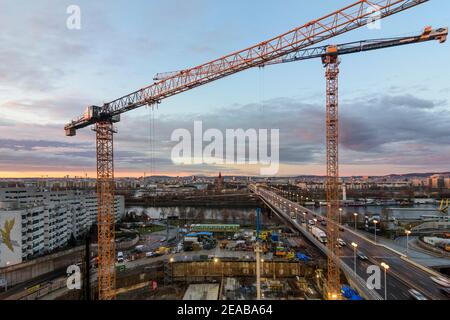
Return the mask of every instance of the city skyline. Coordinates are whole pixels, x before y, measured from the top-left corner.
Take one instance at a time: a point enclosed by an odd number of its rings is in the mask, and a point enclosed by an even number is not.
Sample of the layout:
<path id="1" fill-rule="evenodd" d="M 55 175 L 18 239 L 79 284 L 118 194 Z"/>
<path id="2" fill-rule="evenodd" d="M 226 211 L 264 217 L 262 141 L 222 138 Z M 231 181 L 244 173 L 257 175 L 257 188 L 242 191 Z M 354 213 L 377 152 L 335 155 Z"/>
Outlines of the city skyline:
<path id="1" fill-rule="evenodd" d="M 62 126 L 71 119 L 82 114 L 86 106 L 106 102 L 151 83 L 154 74 L 193 66 L 258 42 L 309 21 L 311 16 L 320 16 L 341 7 L 335 3 L 315 4 L 287 0 L 284 7 L 267 1 L 257 8 L 257 18 L 247 19 L 256 8 L 248 3 L 240 4 L 240 12 L 236 13 L 231 6 L 199 0 L 186 5 L 179 1 L 138 1 L 124 11 L 125 2 L 116 2 L 107 6 L 103 3 L 78 2 L 82 12 L 81 31 L 68 30 L 65 24 L 68 1 L 45 1 L 39 5 L 21 1 L 2 1 L 1 25 L 5 32 L 0 36 L 4 45 L 0 50 L 2 61 L 0 83 L 0 178 L 79 175 L 95 176 L 95 136 L 89 129 L 81 130 L 75 138 L 65 138 Z M 257 175 L 259 166 L 177 166 L 170 161 L 171 133 L 178 128 L 192 129 L 194 121 L 202 120 L 207 128 L 229 129 L 280 129 L 280 176 L 325 175 L 325 90 L 324 71 L 319 61 L 314 60 L 246 72 L 165 101 L 155 113 L 155 126 L 150 128 L 150 112 L 144 108 L 123 116 L 116 139 L 116 176 L 140 176 L 145 172 L 155 175 L 185 176 L 202 174 L 212 176 L 220 172 L 226 175 Z M 450 152 L 445 140 L 450 133 L 448 109 L 449 91 L 446 75 L 449 67 L 441 63 L 450 53 L 447 45 L 428 43 L 405 48 L 388 49 L 373 53 L 343 57 L 341 67 L 341 176 L 367 176 L 450 170 L 447 164 Z M 383 20 L 380 29 L 361 29 L 333 40 L 339 43 L 357 40 L 419 33 L 424 26 L 443 27 L 449 20 L 450 5 L 431 2 L 416 10 Z M 131 19 L 144 11 L 150 12 L 145 18 Z M 19 9 L 24 17 L 20 21 L 14 18 Z M 149 136 L 150 130 L 158 132 L 151 143 Z M 220 22 L 234 20 L 233 26 Z M 184 10 L 170 11 L 173 6 Z M 153 32 L 163 27 L 164 33 Z M 425 79 L 416 75 L 426 74 Z"/>

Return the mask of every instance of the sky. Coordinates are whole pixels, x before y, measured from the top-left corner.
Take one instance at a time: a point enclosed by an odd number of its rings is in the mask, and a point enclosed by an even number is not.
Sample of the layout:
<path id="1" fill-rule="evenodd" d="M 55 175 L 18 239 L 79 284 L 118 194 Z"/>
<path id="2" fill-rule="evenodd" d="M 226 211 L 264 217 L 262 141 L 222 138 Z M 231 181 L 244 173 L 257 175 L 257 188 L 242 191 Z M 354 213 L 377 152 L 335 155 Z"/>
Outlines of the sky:
<path id="1" fill-rule="evenodd" d="M 63 130 L 64 124 L 81 115 L 87 105 L 100 105 L 151 84 L 156 73 L 183 69 L 204 63 L 271 38 L 352 3 L 355 0 L 281 0 L 277 1 L 263 0 L 164 0 L 131 1 L 0 0 L 0 177 L 30 177 L 95 176 L 95 134 L 89 127 L 79 131 L 76 137 L 66 137 Z M 259 167 L 251 165 L 177 165 L 171 161 L 171 151 L 176 144 L 171 138 L 173 131 L 180 128 L 193 129 L 194 121 L 203 121 L 204 129 L 280 129 L 280 175 L 325 175 L 325 87 L 324 68 L 318 59 L 246 71 L 165 100 L 153 111 L 145 107 L 122 115 L 115 138 L 115 167 L 117 176 L 167 175 L 178 176 L 193 175 L 258 175 Z M 449 171 L 450 101 L 450 45 L 433 42 L 363 53 L 342 57 L 339 83 L 341 132 L 340 175 L 382 175 L 397 173 Z M 425 26 L 444 27 L 450 22 L 450 1 L 432 0 L 427 3 L 382 20 L 380 29 L 362 28 L 337 37 L 323 44 L 335 44 L 367 39 L 419 34 Z M 67 7 L 77 5 L 81 10 L 81 30 L 71 30 L 66 27 Z"/>

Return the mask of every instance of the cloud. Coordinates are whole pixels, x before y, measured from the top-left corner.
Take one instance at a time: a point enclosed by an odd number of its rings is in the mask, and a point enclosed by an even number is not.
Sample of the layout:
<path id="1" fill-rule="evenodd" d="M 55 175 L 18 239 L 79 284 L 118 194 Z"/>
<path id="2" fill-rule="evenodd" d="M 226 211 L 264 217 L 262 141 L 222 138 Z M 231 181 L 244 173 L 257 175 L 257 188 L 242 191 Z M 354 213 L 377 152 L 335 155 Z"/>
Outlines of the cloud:
<path id="1" fill-rule="evenodd" d="M 381 165 L 418 165 L 423 166 L 444 165 L 439 159 L 445 159 L 448 149 L 445 145 L 450 132 L 449 122 L 450 116 L 437 107 L 445 103 L 423 99 L 410 95 L 381 95 L 347 101 L 340 106 L 341 146 L 340 154 L 342 163 L 352 165 L 366 164 Z M 174 129 L 185 128 L 192 131 L 194 121 L 199 120 L 203 121 L 204 129 L 217 128 L 223 132 L 228 128 L 280 129 L 280 157 L 282 163 L 300 165 L 325 163 L 325 118 L 324 105 L 310 104 L 294 99 L 280 98 L 270 100 L 260 104 L 237 105 L 217 109 L 204 115 L 190 114 L 175 116 L 162 116 L 156 121 L 157 133 L 153 140 L 160 156 L 169 157 L 170 151 L 174 144 L 169 138 Z M 126 120 L 133 123 L 131 131 L 127 125 L 123 126 L 118 137 L 120 147 L 128 148 L 131 143 L 131 148 L 141 147 L 150 150 L 150 144 L 148 121 L 145 116 Z M 426 158 L 434 160 L 426 162 Z"/>
<path id="2" fill-rule="evenodd" d="M 192 174 L 214 174 L 220 171 L 231 174 L 255 172 L 250 166 L 178 166 L 173 164 L 170 158 L 172 149 L 176 143 L 169 140 L 174 129 L 185 128 L 192 132 L 194 121 L 203 121 L 204 131 L 210 128 L 217 128 L 223 132 L 227 129 L 280 129 L 280 159 L 282 164 L 297 168 L 314 165 L 322 166 L 325 162 L 325 109 L 323 105 L 307 103 L 297 99 L 283 97 L 258 103 L 240 104 L 214 109 L 204 114 L 189 113 L 173 115 L 155 113 L 156 117 L 153 129 L 150 125 L 150 116 L 143 109 L 124 116 L 121 123 L 117 124 L 119 132 L 115 137 L 115 159 L 117 172 L 150 172 L 167 173 L 180 172 Z M 450 151 L 447 141 L 450 131 L 449 123 L 450 117 L 441 106 L 447 103 L 423 99 L 412 95 L 397 95 L 387 94 L 346 101 L 340 104 L 341 147 L 340 152 L 341 164 L 353 166 L 389 166 L 393 167 L 406 166 L 422 167 L 427 170 L 446 167 Z M 46 125 L 32 125 L 15 121 L 7 127 L 0 126 L 0 170 L 51 170 L 64 172 L 66 170 L 95 171 L 95 134 L 89 130 L 80 130 L 76 139 L 65 137 L 62 128 L 63 122 Z M 42 101 L 32 101 L 16 106 L 20 112 L 37 107 Z M 41 112 L 55 112 L 52 103 L 48 102 Z M 53 117 L 66 117 L 66 110 L 57 110 Z M 80 104 L 75 98 L 68 106 Z"/>
<path id="3" fill-rule="evenodd" d="M 399 95 L 397 96 L 384 96 L 380 99 L 378 101 L 386 107 L 392 108 L 405 107 L 411 109 L 432 109 L 438 105 L 433 101 L 418 98 L 411 95 Z M 372 99 L 375 100 L 377 103 L 377 99 Z"/>
<path id="4" fill-rule="evenodd" d="M 0 139 L 0 148 L 6 149 L 10 149 L 15 151 L 24 150 L 28 151 L 37 150 L 41 150 L 45 148 L 77 148 L 86 147 L 87 143 L 68 143 L 56 141 L 40 140 L 22 140 L 4 139 Z"/>

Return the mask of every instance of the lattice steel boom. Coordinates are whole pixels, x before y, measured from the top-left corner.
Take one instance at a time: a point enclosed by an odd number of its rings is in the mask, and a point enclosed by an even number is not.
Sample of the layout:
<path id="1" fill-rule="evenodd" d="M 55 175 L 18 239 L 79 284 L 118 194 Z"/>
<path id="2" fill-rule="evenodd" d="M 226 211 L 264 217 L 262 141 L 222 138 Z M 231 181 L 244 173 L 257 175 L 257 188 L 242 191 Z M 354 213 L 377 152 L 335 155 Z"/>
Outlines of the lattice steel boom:
<path id="1" fill-rule="evenodd" d="M 431 41 L 438 41 L 443 44 L 447 39 L 448 35 L 448 27 L 433 29 L 430 27 L 426 27 L 422 33 L 414 36 L 376 39 L 358 41 L 336 45 L 337 50 L 336 54 L 340 56 L 357 53 L 395 47 L 408 45 Z M 258 66 L 259 67 L 264 67 L 274 65 L 294 62 L 312 59 L 322 58 L 328 51 L 329 45 L 303 49 L 287 55 L 285 57 L 273 60 Z M 159 73 L 153 78 L 156 80 L 163 80 L 185 71 L 171 71 L 173 72 Z"/>
<path id="2" fill-rule="evenodd" d="M 236 52 L 213 61 L 184 71 L 178 74 L 108 103 L 100 107 L 92 107 L 92 112 L 74 120 L 65 126 L 66 135 L 74 136 L 77 130 L 96 123 L 106 118 L 118 117 L 123 113 L 147 105 L 157 104 L 164 99 L 225 77 L 285 56 L 289 54 L 342 34 L 373 22 L 375 17 L 381 19 L 429 1 L 430 0 L 379 0 L 375 1 L 361 0 L 342 9 L 294 29 L 286 33 L 255 45 L 249 48 Z"/>

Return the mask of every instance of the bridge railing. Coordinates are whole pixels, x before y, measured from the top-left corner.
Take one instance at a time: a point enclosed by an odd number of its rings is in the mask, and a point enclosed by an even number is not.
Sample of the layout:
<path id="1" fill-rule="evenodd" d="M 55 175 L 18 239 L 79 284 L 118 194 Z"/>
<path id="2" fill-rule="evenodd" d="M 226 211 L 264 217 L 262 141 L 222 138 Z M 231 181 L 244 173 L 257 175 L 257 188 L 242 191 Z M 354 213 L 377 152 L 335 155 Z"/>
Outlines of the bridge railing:
<path id="1" fill-rule="evenodd" d="M 332 258 L 338 263 L 341 269 L 347 277 L 352 281 L 354 285 L 363 296 L 368 299 L 373 300 L 383 300 L 383 298 L 374 290 L 369 289 L 365 280 L 363 279 L 357 274 L 344 262 L 333 254 L 331 254 Z M 306 228 L 298 224 L 293 225 L 312 243 L 326 255 L 330 255 L 328 248 L 321 243 L 309 233 Z M 252 191 L 253 191 L 259 195 L 267 205 L 275 209 L 287 219 L 290 220 L 290 216 L 284 213 L 284 211 L 276 205 L 271 203 L 269 200 L 264 197 L 261 192 L 257 192 L 255 186 Z M 269 192 L 263 190 L 267 193 Z"/>

